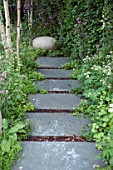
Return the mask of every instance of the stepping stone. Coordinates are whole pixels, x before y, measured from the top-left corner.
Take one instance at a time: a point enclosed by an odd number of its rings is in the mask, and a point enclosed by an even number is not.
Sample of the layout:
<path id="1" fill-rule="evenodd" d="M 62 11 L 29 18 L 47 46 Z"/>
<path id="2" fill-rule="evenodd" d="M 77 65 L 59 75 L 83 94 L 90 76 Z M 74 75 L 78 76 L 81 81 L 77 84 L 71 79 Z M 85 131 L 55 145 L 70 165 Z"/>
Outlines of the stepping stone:
<path id="1" fill-rule="evenodd" d="M 57 68 L 61 67 L 61 65 L 63 65 L 67 63 L 68 61 L 69 63 L 69 57 L 54 57 L 56 58 L 48 57 L 39 57 L 37 60 L 37 62 L 39 66 L 39 67 L 43 67 L 52 68 L 50 67 L 54 68 L 52 67 Z"/>
<path id="2" fill-rule="evenodd" d="M 13 170 L 94 170 L 93 166 L 96 164 L 103 165 L 103 162 L 100 160 L 95 160 L 95 158 L 98 154 L 99 152 L 95 149 L 95 145 L 94 143 L 80 142 L 76 143 L 58 142 L 23 142 L 23 150 L 22 155 L 24 154 L 25 156 L 23 157 L 14 165 Z"/>
<path id="3" fill-rule="evenodd" d="M 77 117 L 79 116 L 72 116 L 72 114 L 68 113 L 27 113 L 27 115 L 30 119 L 31 120 L 34 127 L 34 129 L 32 135 L 33 136 L 61 136 L 65 135 L 68 136 L 72 136 L 73 134 L 78 135 L 78 136 L 82 134 L 83 131 L 82 131 L 85 126 L 88 131 L 87 124 L 91 122 L 90 121 L 88 117 L 84 118 L 83 117 L 82 113 L 80 118 Z"/>
<path id="4" fill-rule="evenodd" d="M 69 78 L 70 74 L 74 73 L 73 72 L 73 70 L 65 70 L 61 69 L 63 70 L 57 69 L 38 69 L 39 72 L 43 74 L 44 74 L 45 78 Z"/>
<path id="5" fill-rule="evenodd" d="M 39 81 L 35 82 L 35 83 L 38 88 L 38 90 L 41 90 L 42 88 L 47 90 L 48 91 L 59 91 L 57 92 L 61 91 L 63 92 L 64 91 L 69 91 L 72 89 L 70 88 L 76 87 L 80 87 L 81 85 L 81 83 L 79 81 L 75 80 L 47 80 L 43 81 Z"/>
<path id="6" fill-rule="evenodd" d="M 73 107 L 77 106 L 80 102 L 80 100 L 81 102 L 80 97 L 76 96 L 73 94 L 32 94 L 30 95 L 29 96 L 29 101 L 35 106 L 35 110 L 40 109 L 44 109 L 51 110 L 49 109 L 60 110 L 58 109 L 63 110 L 63 109 L 66 110 L 72 110 Z"/>

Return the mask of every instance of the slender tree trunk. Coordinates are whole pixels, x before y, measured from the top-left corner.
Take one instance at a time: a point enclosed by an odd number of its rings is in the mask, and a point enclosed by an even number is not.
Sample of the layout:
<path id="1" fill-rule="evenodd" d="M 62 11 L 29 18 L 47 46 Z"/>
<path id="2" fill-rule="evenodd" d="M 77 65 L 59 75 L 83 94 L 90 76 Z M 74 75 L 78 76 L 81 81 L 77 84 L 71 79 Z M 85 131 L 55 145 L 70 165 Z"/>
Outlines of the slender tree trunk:
<path id="1" fill-rule="evenodd" d="M 0 135 L 2 132 L 2 114 L 0 109 Z"/>
<path id="2" fill-rule="evenodd" d="M 13 18 L 12 13 L 13 12 L 12 9 L 12 4 L 13 4 L 12 0 L 8 1 L 10 2 L 10 22 L 12 23 L 13 22 Z"/>
<path id="3" fill-rule="evenodd" d="M 30 19 L 30 8 L 27 13 L 28 15 L 28 25 L 29 27 Z"/>
<path id="4" fill-rule="evenodd" d="M 1 37 L 4 48 L 6 54 L 6 58 L 9 59 L 9 52 L 6 41 L 5 29 L 3 21 L 2 11 L 0 9 L 0 29 Z"/>
<path id="5" fill-rule="evenodd" d="M 30 28 L 32 28 L 33 18 L 33 0 L 31 0 L 30 5 L 30 10 L 29 23 Z"/>
<path id="6" fill-rule="evenodd" d="M 20 68 L 20 57 L 19 53 L 20 43 L 20 21 L 21 23 L 20 16 L 21 2 L 21 0 L 18 0 L 17 5 L 17 68 Z"/>
<path id="7" fill-rule="evenodd" d="M 10 52 L 13 52 L 12 45 L 11 37 L 10 30 L 10 18 L 9 11 L 8 0 L 3 0 L 3 2 L 5 13 L 6 27 L 6 41 Z"/>

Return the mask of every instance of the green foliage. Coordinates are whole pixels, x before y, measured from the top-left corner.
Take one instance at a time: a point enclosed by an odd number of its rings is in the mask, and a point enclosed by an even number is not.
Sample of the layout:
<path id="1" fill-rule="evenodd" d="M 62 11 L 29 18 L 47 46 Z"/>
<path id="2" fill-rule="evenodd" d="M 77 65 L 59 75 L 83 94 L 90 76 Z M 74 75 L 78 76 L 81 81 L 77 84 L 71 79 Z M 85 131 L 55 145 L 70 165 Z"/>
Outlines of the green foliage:
<path id="1" fill-rule="evenodd" d="M 45 79 L 44 75 L 38 72 L 34 71 L 30 71 L 30 74 L 28 76 L 29 79 L 34 80 L 44 80 Z"/>
<path id="2" fill-rule="evenodd" d="M 62 69 L 66 69 L 67 70 L 75 68 L 76 64 L 76 61 L 71 60 L 70 62 L 65 64 L 61 66 Z"/>
<path id="3" fill-rule="evenodd" d="M 23 28 L 20 48 L 21 66 L 20 73 L 14 70 L 16 62 L 11 71 L 8 68 L 8 61 L 5 60 L 4 53 L 0 44 L 1 55 L 2 57 L 0 64 L 0 75 L 7 69 L 7 75 L 3 81 L 5 84 L 0 85 L 4 92 L 0 97 L 2 102 L 0 106 L 3 116 L 9 122 L 4 126 L 8 127 L 0 137 L 0 141 L 3 155 L 0 155 L 0 160 L 2 163 L 0 168 L 6 170 L 11 169 L 11 165 L 18 156 L 18 152 L 22 151 L 19 143 L 19 150 L 14 146 L 18 143 L 14 136 L 15 141 L 11 145 L 10 140 L 10 136 L 17 135 L 18 140 L 25 139 L 30 134 L 32 127 L 30 122 L 26 119 L 25 112 L 28 110 L 32 110 L 35 108 L 29 103 L 27 103 L 27 95 L 30 93 L 37 93 L 37 88 L 32 82 L 36 80 L 43 80 L 44 76 L 38 72 L 37 74 L 38 66 L 35 61 L 37 57 L 42 55 L 57 56 L 63 55 L 70 56 L 70 62 L 63 66 L 64 69 L 73 69 L 73 74 L 71 78 L 80 80 L 83 86 L 79 88 L 70 90 L 75 94 L 82 93 L 87 100 L 83 100 L 76 110 L 74 110 L 74 115 L 76 115 L 80 112 L 89 116 L 91 120 L 91 124 L 89 126 L 91 132 L 87 137 L 89 141 L 95 139 L 97 147 L 101 152 L 99 156 L 106 160 L 107 167 L 97 167 L 101 170 L 105 169 L 109 170 L 113 169 L 113 96 L 113 45 L 113 13 L 112 15 L 113 4 L 112 0 L 87 0 L 89 1 L 80 0 L 76 1 L 72 0 L 55 1 L 51 0 L 47 1 L 43 0 L 39 2 L 34 1 L 34 13 L 35 11 L 33 29 L 30 31 L 25 31 L 28 30 L 27 19 L 23 24 Z M 40 36 L 45 35 L 54 36 L 57 40 L 55 50 L 47 52 L 46 50 L 34 50 L 31 46 L 31 40 L 36 36 Z M 14 27 L 13 30 L 12 38 L 15 39 L 16 32 Z M 41 89 L 42 94 L 46 93 L 45 89 Z M 8 144 L 6 147 L 6 140 Z M 14 4 L 15 0 L 13 0 Z"/>
<path id="4" fill-rule="evenodd" d="M 42 88 L 40 90 L 41 95 L 42 94 L 47 94 L 48 93 L 46 89 Z"/>
<path id="5" fill-rule="evenodd" d="M 72 89 L 73 93 L 77 94 L 82 92 L 83 96 L 88 100 L 83 100 L 76 110 L 75 108 L 74 115 L 76 115 L 79 113 L 88 114 L 91 120 L 91 124 L 89 125 L 91 132 L 88 137 L 88 140 L 95 140 L 97 147 L 101 152 L 100 156 L 106 160 L 106 164 L 109 165 L 106 169 L 113 169 L 113 149 L 112 145 L 113 141 L 113 105 L 113 71 L 112 67 L 113 61 L 113 22 L 112 18 L 113 16 L 112 12 L 113 6 L 113 2 L 110 0 L 104 0 L 96 1 L 92 0 L 88 1 L 79 0 L 77 1 L 69 0 L 68 2 L 64 0 L 64 9 L 63 7 L 61 22 L 62 20 L 62 27 L 59 28 L 59 42 L 58 50 L 61 49 L 65 56 L 69 55 L 73 62 L 67 64 L 62 68 L 68 69 L 73 68 L 73 73 L 71 76 L 71 78 L 80 80 L 83 85 L 81 88 L 76 89 Z M 102 167 L 99 169 L 104 169 Z"/>
<path id="6" fill-rule="evenodd" d="M 14 126 L 10 128 L 9 124 L 7 119 L 3 119 L 3 132 L 1 132 L 5 135 L 0 134 L 0 169 L 3 169 L 4 167 L 4 170 L 11 170 L 12 166 L 17 158 L 19 158 L 19 154 L 22 150 L 22 147 L 21 142 L 18 141 L 18 137 L 17 133 L 20 132 L 24 132 L 25 134 L 25 130 L 23 129 L 25 126 L 24 124 L 20 123 L 19 123 Z"/>
<path id="7" fill-rule="evenodd" d="M 82 88 L 80 87 L 76 87 L 78 88 L 73 88 L 71 89 L 71 93 L 75 94 L 79 94 L 83 92 Z"/>
<path id="8" fill-rule="evenodd" d="M 91 130 L 91 134 L 90 132 L 89 137 L 90 141 L 92 139 L 96 141 L 97 143 L 97 148 L 102 151 L 101 152 L 101 156 L 105 159 L 106 159 L 108 164 L 109 163 L 112 167 L 113 165 L 112 159 L 113 155 L 113 151 L 112 144 L 113 140 L 112 136 L 113 126 L 113 118 L 112 120 L 113 115 L 113 111 L 112 102 L 113 104 L 112 80 L 111 82 L 112 76 L 111 66 L 112 58 L 112 53 L 109 57 L 109 59 L 107 55 L 104 59 L 102 53 L 98 55 L 94 55 L 93 59 L 87 56 L 85 57 L 84 58 L 83 62 L 82 67 L 78 67 L 78 69 L 77 73 L 78 73 L 75 78 L 77 78 L 81 81 L 83 85 L 82 87 L 83 95 L 87 100 L 82 101 L 80 105 L 78 107 L 74 112 L 75 115 L 81 112 L 85 114 L 88 114 L 92 122 L 90 126 Z M 75 88 L 75 92 L 77 91 Z M 101 62 L 98 61 L 102 60 L 101 61 Z"/>
<path id="9" fill-rule="evenodd" d="M 37 66 L 36 61 L 37 55 L 38 55 L 42 54 L 42 50 L 36 50 L 36 51 L 31 47 L 31 43 L 28 39 L 28 42 L 26 36 L 26 40 L 22 36 L 20 48 L 21 49 L 20 62 L 21 62 L 20 67 L 20 71 L 19 71 L 15 69 L 16 63 L 12 63 L 11 67 L 9 67 L 9 63 L 8 62 L 5 58 L 5 56 L 3 52 L 3 47 L 1 52 L 2 56 L 0 59 L 0 67 L 1 65 L 0 74 L 0 78 L 1 82 L 0 87 L 0 111 L 2 112 L 3 122 L 3 130 L 1 135 L 0 133 L 0 169 L 8 170 L 12 170 L 12 166 L 17 158 L 19 158 L 19 153 L 20 153 L 22 149 L 21 142 L 19 141 L 26 139 L 27 137 L 31 135 L 32 130 L 32 126 L 31 121 L 27 118 L 26 113 L 28 111 L 32 111 L 34 110 L 34 106 L 29 102 L 28 101 L 28 94 L 31 93 L 37 93 L 37 88 L 35 84 L 34 83 L 35 80 L 43 80 L 45 75 L 41 75 L 43 74 L 37 72 L 38 68 L 38 64 Z"/>
<path id="10" fill-rule="evenodd" d="M 112 170 L 112 167 L 108 166 L 106 168 L 104 167 L 97 167 L 96 170 Z"/>
<path id="11" fill-rule="evenodd" d="M 58 18 L 61 14 L 61 12 L 63 8 L 63 2 L 59 0 L 52 0 L 44 1 L 46 0 L 42 0 L 38 2 L 35 1 L 34 3 L 35 9 L 34 9 L 35 15 L 34 13 L 35 18 L 33 26 L 33 32 L 38 36 L 44 36 L 42 35 L 52 36 L 54 37 L 58 35 L 59 34 L 57 30 L 58 30 L 58 29 L 61 24 L 61 23 Z M 37 11 L 38 9 L 38 13 L 36 12 L 35 11 Z"/>
<path id="12" fill-rule="evenodd" d="M 101 42 L 100 41 L 102 38 L 102 34 L 103 30 L 101 29 L 102 23 L 101 24 L 102 17 L 102 13 L 104 5 L 104 1 L 103 0 L 99 1 L 93 1 L 95 0 L 87 1 L 75 1 L 75 2 L 72 0 L 68 1 L 64 1 L 65 6 L 65 10 L 62 13 L 64 19 L 63 20 L 62 26 L 60 30 L 59 44 L 60 43 L 62 42 L 61 49 L 63 49 L 64 54 L 67 55 L 71 55 L 72 58 L 81 59 L 80 62 L 84 57 L 84 56 L 88 54 L 93 55 L 98 49 L 98 45 L 101 46 Z"/>

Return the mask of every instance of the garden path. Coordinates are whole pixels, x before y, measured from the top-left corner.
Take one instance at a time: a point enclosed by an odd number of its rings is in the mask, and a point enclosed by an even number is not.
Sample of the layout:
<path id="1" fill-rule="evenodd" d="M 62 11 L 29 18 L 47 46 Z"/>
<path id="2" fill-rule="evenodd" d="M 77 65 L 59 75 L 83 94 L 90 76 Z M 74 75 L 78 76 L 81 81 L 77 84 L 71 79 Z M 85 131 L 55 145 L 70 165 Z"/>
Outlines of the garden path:
<path id="1" fill-rule="evenodd" d="M 28 141 L 23 141 L 23 152 L 22 152 L 25 156 L 20 159 L 14 166 L 13 170 L 93 170 L 93 166 L 96 164 L 102 165 L 103 164 L 101 160 L 95 160 L 95 156 L 97 156 L 98 152 L 95 147 L 95 143 L 91 142 L 86 142 L 84 137 L 79 137 L 83 132 L 84 126 L 88 130 L 86 125 L 89 123 L 88 117 L 84 118 L 81 113 L 79 116 L 72 116 L 73 107 L 76 107 L 82 99 L 80 95 L 75 95 L 70 93 L 71 87 L 78 87 L 82 84 L 76 80 L 70 80 L 68 75 L 72 73 L 72 70 L 66 70 L 60 69 L 61 65 L 69 62 L 69 57 L 58 57 L 54 58 L 46 57 L 39 57 L 37 60 L 39 67 L 40 67 L 38 71 L 44 74 L 46 79 L 42 81 L 35 82 L 39 91 L 43 91 L 44 88 L 49 92 L 46 94 L 33 94 L 29 95 L 29 100 L 34 104 L 35 108 L 34 112 L 26 113 L 33 123 L 34 129 L 32 136 Z"/>

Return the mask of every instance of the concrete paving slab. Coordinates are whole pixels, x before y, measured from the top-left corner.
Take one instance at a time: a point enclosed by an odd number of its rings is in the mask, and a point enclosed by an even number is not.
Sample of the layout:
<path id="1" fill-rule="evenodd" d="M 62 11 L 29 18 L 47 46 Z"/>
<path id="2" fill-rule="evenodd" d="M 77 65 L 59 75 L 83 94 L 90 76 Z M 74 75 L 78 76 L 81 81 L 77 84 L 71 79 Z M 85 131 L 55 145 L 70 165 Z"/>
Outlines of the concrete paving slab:
<path id="1" fill-rule="evenodd" d="M 70 74 L 74 73 L 73 72 L 73 70 L 69 70 L 57 69 L 38 69 L 38 73 L 39 72 L 43 74 L 44 74 L 45 78 L 69 78 Z"/>
<path id="2" fill-rule="evenodd" d="M 41 142 L 43 143 L 37 142 L 23 142 L 23 150 L 22 154 L 26 155 L 22 158 L 14 165 L 13 170 L 94 170 L 93 166 L 96 164 L 103 165 L 104 165 L 102 161 L 100 160 L 95 160 L 95 158 L 98 154 L 99 153 L 95 148 L 95 143 L 91 143 L 83 142 L 74 143 L 58 142 L 57 143 L 53 142 Z"/>
<path id="3" fill-rule="evenodd" d="M 60 110 L 64 109 L 66 110 L 70 109 L 69 110 L 76 106 L 80 103 L 81 100 L 79 99 L 81 98 L 73 94 L 30 94 L 28 100 L 35 106 L 35 110 L 40 109 L 49 109 L 47 110 L 54 109 L 59 110 L 60 108 Z"/>
<path id="4" fill-rule="evenodd" d="M 67 63 L 68 61 L 69 63 L 69 57 L 53 57 L 55 58 L 49 57 L 39 57 L 37 60 L 37 62 L 40 68 L 41 67 L 49 67 L 49 68 L 53 67 L 57 68 L 55 67 L 61 67 L 61 65 L 63 65 Z"/>
<path id="5" fill-rule="evenodd" d="M 47 90 L 48 91 L 63 91 L 61 92 L 65 91 L 69 91 L 72 89 L 70 88 L 76 87 L 80 87 L 81 85 L 81 83 L 79 81 L 75 80 L 45 80 L 43 81 L 36 81 L 35 83 L 38 89 L 39 90 L 43 89 L 42 88 Z"/>
<path id="6" fill-rule="evenodd" d="M 82 114 L 78 116 L 82 116 L 80 118 L 77 116 L 72 116 L 72 114 L 70 113 L 27 113 L 28 119 L 29 117 L 32 122 L 34 130 L 33 128 L 33 131 L 32 136 L 61 136 L 65 135 L 68 136 L 72 136 L 73 134 L 78 135 L 84 134 L 83 133 L 83 131 L 82 131 L 85 126 L 88 131 L 87 124 L 91 122 L 90 121 L 88 117 L 86 117 L 84 118 Z"/>

